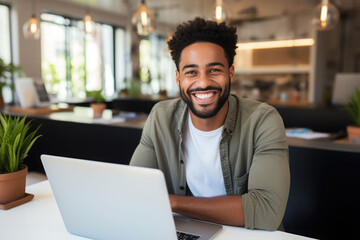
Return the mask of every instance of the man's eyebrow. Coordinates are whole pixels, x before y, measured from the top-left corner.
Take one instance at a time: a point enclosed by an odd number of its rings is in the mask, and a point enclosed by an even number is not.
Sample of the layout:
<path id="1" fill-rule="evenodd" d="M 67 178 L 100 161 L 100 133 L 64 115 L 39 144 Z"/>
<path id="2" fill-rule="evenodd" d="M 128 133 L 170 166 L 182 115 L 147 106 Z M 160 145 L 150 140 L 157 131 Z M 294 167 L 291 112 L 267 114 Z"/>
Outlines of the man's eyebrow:
<path id="1" fill-rule="evenodd" d="M 182 71 L 187 68 L 198 68 L 199 66 L 195 64 L 187 64 L 189 65 L 185 65 L 182 69 Z"/>
<path id="2" fill-rule="evenodd" d="M 206 67 L 218 66 L 219 65 L 223 67 L 224 67 L 226 66 L 222 63 L 218 62 L 214 62 L 207 64 Z"/>
<path id="3" fill-rule="evenodd" d="M 218 62 L 214 62 L 207 64 L 206 67 L 219 66 L 225 67 L 226 66 L 222 63 Z M 185 65 L 182 69 L 182 71 L 187 68 L 198 68 L 200 67 L 196 64 L 187 64 L 189 65 Z"/>

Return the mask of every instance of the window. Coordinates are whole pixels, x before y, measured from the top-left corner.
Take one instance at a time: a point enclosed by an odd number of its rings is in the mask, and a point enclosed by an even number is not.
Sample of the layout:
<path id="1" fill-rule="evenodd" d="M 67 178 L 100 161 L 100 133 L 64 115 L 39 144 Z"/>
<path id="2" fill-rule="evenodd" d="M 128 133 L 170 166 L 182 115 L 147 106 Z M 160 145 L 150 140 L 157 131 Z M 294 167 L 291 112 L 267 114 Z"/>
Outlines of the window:
<path id="1" fill-rule="evenodd" d="M 167 48 L 166 38 L 155 34 L 151 34 L 148 39 L 141 39 L 139 48 L 140 72 L 140 80 L 144 83 L 142 87 L 142 92 L 146 94 L 157 94 L 165 90 L 168 96 L 173 96 L 177 94 L 178 88 L 175 79 L 175 65 L 172 60 L 169 52 Z"/>
<path id="2" fill-rule="evenodd" d="M 1 45 L 0 58 L 1 58 L 7 63 L 11 62 L 11 51 L 10 30 L 10 11 L 9 6 L 0 4 L 0 47 Z"/>
<path id="3" fill-rule="evenodd" d="M 125 33 L 124 29 L 107 24 L 100 23 L 96 23 L 96 30 L 95 34 L 85 34 L 82 20 L 73 19 L 68 17 L 47 13 L 41 14 L 42 66 L 42 73 L 44 81 L 49 92 L 55 95 L 60 100 L 72 99 L 76 98 L 83 99 L 86 97 L 86 91 L 102 89 L 105 96 L 110 97 L 114 95 L 122 83 L 125 76 L 125 60 L 119 61 L 124 58 L 122 55 L 125 51 L 124 37 Z"/>
<path id="4" fill-rule="evenodd" d="M 7 64 L 11 62 L 12 62 L 11 43 L 10 21 L 10 6 L 6 5 L 0 3 L 0 44 L 1 48 L 0 53 L 0 58 Z M 7 104 L 8 103 L 12 101 L 12 92 L 10 88 L 5 86 L 3 89 L 3 94 L 4 100 Z"/>

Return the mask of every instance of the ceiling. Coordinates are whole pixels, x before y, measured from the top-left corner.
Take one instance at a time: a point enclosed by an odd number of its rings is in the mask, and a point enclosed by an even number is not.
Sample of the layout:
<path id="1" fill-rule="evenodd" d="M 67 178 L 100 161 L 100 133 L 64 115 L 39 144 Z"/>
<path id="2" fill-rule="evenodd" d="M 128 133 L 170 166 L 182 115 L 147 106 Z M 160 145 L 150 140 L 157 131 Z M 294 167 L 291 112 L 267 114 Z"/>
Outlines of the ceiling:
<path id="1" fill-rule="evenodd" d="M 229 18 L 235 23 L 239 23 L 246 21 L 256 20 L 279 16 L 286 14 L 294 14 L 304 12 L 311 12 L 314 8 L 322 0 L 224 0 L 225 5 Z M 155 12 L 156 22 L 165 24 L 174 25 L 192 19 L 197 16 L 201 16 L 207 18 L 212 18 L 215 4 L 215 0 L 146 0 L 146 4 Z M 87 7 L 125 15 L 130 12 L 134 12 L 140 4 L 141 0 L 55 0 L 76 3 Z M 343 10 L 351 9 L 360 7 L 360 0 L 329 0 Z"/>

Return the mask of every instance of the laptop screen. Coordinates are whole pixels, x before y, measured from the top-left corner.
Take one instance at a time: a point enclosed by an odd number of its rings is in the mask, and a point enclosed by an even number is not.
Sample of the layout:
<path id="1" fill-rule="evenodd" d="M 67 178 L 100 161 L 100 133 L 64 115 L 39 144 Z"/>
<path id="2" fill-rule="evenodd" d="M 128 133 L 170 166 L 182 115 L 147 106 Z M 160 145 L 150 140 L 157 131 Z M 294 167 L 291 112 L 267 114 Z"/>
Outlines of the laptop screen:
<path id="1" fill-rule="evenodd" d="M 352 95 L 353 95 L 356 88 L 360 89 L 360 74 L 358 73 L 339 73 L 337 74 L 336 74 L 332 97 L 332 104 L 335 105 L 341 105 L 347 103 Z"/>

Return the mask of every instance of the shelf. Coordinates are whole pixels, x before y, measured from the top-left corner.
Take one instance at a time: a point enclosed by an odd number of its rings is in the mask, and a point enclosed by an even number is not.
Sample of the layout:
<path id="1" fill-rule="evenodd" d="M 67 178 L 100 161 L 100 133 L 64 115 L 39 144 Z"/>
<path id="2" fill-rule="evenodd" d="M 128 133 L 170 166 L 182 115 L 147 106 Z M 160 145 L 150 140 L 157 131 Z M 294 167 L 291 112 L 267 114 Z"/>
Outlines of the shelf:
<path id="1" fill-rule="evenodd" d="M 279 67 L 261 67 L 243 68 L 235 70 L 236 74 L 272 74 L 291 73 L 309 73 L 310 71 L 310 66 L 304 66 L 290 67 L 283 66 Z"/>
<path id="2" fill-rule="evenodd" d="M 7 109 L 11 112 L 23 114 L 32 114 L 36 115 L 41 114 L 48 114 L 58 112 L 73 111 L 73 107 L 72 106 L 64 107 L 59 107 L 56 105 L 52 105 L 51 107 L 37 108 L 23 108 L 15 106 L 11 106 Z"/>
<path id="3" fill-rule="evenodd" d="M 310 106 L 310 103 L 307 101 L 283 101 L 275 99 L 270 99 L 265 101 L 270 105 L 281 106 L 288 106 L 301 107 L 305 107 Z"/>

